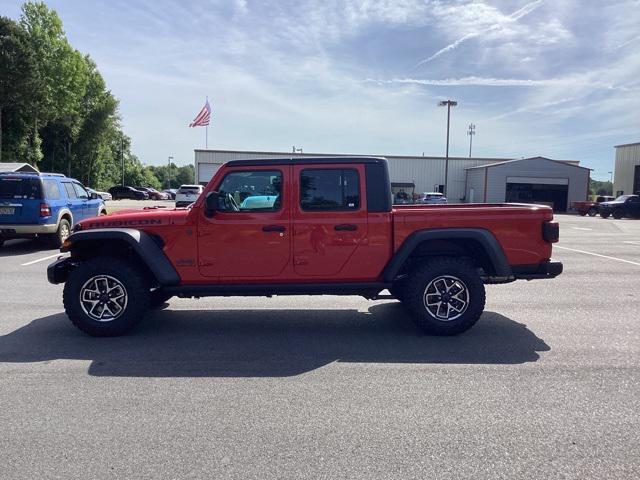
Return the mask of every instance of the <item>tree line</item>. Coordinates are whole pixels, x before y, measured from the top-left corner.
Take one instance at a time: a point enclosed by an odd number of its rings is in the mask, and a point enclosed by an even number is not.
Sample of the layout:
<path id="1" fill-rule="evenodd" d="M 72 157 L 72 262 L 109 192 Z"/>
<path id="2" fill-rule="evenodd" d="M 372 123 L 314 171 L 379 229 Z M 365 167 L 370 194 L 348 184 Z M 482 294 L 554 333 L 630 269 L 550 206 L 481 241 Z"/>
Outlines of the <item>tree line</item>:
<path id="1" fill-rule="evenodd" d="M 0 161 L 29 163 L 42 171 L 63 173 L 97 189 L 105 189 L 122 182 L 122 161 L 124 161 L 124 180 L 126 185 L 168 188 L 170 174 L 173 179 L 171 186 L 194 182 L 194 167 L 165 166 L 161 167 L 145 166 L 130 150 L 131 140 L 122 130 L 118 109 L 118 101 L 109 90 L 95 63 L 89 55 L 82 54 L 68 42 L 60 16 L 42 2 L 27 1 L 23 5 L 18 22 L 0 15 Z"/>

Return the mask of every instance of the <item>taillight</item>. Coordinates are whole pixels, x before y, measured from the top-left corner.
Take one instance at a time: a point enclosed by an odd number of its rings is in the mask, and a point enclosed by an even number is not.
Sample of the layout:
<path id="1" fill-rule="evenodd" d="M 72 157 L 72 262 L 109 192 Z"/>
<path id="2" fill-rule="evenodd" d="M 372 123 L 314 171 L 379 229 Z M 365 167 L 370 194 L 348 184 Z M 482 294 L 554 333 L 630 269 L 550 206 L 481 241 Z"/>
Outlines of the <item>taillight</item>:
<path id="1" fill-rule="evenodd" d="M 558 242 L 559 238 L 559 224 L 556 222 L 544 222 L 542 226 L 542 235 L 544 240 L 550 243 Z"/>
<path id="2" fill-rule="evenodd" d="M 49 205 L 45 203 L 41 203 L 40 206 L 40 217 L 46 217 L 51 216 L 51 210 Z"/>

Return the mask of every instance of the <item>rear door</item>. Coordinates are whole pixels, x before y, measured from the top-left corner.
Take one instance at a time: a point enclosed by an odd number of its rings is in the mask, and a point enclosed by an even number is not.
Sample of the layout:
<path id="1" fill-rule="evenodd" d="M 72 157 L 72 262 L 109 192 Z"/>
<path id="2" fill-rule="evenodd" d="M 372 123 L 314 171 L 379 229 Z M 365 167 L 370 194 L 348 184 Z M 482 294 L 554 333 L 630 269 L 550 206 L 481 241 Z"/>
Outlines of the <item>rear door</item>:
<path id="1" fill-rule="evenodd" d="M 326 164 L 321 166 L 303 165 L 295 165 L 293 169 L 294 187 L 296 192 L 293 210 L 293 221 L 294 229 L 293 252 L 294 270 L 299 275 L 307 277 L 326 277 L 339 274 L 359 245 L 363 244 L 367 237 L 368 229 L 365 188 L 365 170 L 362 164 Z"/>
<path id="2" fill-rule="evenodd" d="M 62 185 L 64 189 L 64 193 L 66 194 L 66 206 L 70 211 L 72 215 L 72 223 L 75 224 L 83 218 L 83 200 L 78 198 L 73 182 L 69 181 L 63 181 Z"/>
<path id="3" fill-rule="evenodd" d="M 97 200 L 91 200 L 88 191 L 78 182 L 73 182 L 73 186 L 77 197 L 82 203 L 82 219 L 98 215 L 97 208 L 99 201 Z M 76 219 L 77 222 L 81 219 Z"/>
<path id="4" fill-rule="evenodd" d="M 42 188 L 40 177 L 35 175 L 32 177 L 22 176 L 0 175 L 0 225 L 17 224 L 33 224 L 39 222 L 40 206 L 42 195 Z"/>

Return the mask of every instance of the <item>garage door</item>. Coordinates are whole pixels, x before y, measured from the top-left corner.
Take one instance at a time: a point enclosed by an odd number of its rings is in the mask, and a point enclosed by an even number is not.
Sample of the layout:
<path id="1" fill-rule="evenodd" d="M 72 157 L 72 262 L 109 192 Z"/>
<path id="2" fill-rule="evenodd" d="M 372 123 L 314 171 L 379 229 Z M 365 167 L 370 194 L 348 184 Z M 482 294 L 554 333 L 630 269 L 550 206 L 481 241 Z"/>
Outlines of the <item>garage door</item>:
<path id="1" fill-rule="evenodd" d="M 552 207 L 554 211 L 563 212 L 567 210 L 568 202 L 568 178 L 522 177 L 507 177 L 506 194 L 506 201 L 517 203 L 532 203 L 548 205 Z"/>
<path id="2" fill-rule="evenodd" d="M 215 173 L 219 168 L 222 164 L 212 163 L 198 163 L 198 182 L 202 184 L 208 183 Z"/>

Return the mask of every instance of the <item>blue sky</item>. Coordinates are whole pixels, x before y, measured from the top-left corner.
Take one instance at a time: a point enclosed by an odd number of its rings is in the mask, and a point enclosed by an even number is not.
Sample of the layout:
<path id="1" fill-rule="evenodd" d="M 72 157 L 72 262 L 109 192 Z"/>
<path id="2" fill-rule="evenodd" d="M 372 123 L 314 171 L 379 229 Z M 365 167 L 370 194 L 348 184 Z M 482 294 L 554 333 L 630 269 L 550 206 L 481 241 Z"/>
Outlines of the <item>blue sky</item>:
<path id="1" fill-rule="evenodd" d="M 204 128 L 186 128 L 208 96 L 214 110 L 209 131 L 209 148 L 289 151 L 294 144 L 308 152 L 431 155 L 444 155 L 446 111 L 436 106 L 440 99 L 453 98 L 460 103 L 452 112 L 451 155 L 468 155 L 467 124 L 475 123 L 474 156 L 519 157 L 538 155 L 561 159 L 576 159 L 594 170 L 593 178 L 606 179 L 613 166 L 615 144 L 640 141 L 640 0 L 438 1 L 434 0 L 192 1 L 145 0 L 111 1 L 69 0 L 46 2 L 61 15 L 69 39 L 77 49 L 94 57 L 110 88 L 118 98 L 125 132 L 133 138 L 133 150 L 145 163 L 160 164 L 171 154 L 180 165 L 193 162 L 193 148 L 204 148 Z M 0 0 L 0 14 L 18 18 L 20 2 Z"/>

